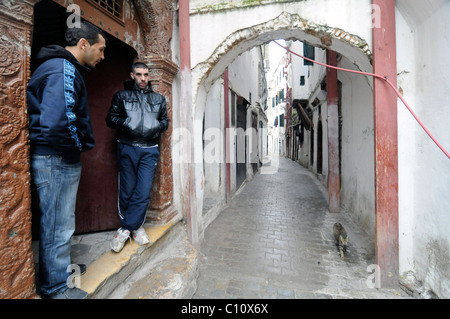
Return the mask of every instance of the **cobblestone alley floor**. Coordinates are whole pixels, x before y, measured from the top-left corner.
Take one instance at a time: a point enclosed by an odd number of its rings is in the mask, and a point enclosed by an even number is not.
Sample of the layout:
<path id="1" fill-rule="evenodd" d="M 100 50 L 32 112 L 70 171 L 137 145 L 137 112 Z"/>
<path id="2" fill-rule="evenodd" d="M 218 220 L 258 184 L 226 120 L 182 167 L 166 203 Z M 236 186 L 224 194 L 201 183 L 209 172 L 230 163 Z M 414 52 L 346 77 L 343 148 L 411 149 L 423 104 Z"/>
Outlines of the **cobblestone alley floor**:
<path id="1" fill-rule="evenodd" d="M 348 213 L 330 214 L 328 210 L 325 190 L 310 171 L 293 161 L 280 157 L 278 171 L 273 174 L 258 174 L 240 190 L 226 209 L 222 211 L 206 230 L 200 253 L 198 289 L 193 299 L 236 298 L 312 298 L 405 299 L 410 297 L 401 289 L 384 289 L 368 288 L 367 283 L 371 275 L 366 269 L 374 263 L 374 242 L 350 217 Z M 332 230 L 334 222 L 342 222 L 349 235 L 349 244 L 345 260 L 341 260 L 338 250 L 334 243 Z"/>

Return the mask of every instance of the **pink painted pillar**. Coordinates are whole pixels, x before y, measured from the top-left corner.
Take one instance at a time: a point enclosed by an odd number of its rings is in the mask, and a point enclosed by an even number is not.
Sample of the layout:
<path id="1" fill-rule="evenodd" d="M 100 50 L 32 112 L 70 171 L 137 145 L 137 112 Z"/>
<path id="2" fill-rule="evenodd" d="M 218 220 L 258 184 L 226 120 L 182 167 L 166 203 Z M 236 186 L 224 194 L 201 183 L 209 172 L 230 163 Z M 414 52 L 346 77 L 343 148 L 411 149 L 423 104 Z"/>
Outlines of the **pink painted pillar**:
<path id="1" fill-rule="evenodd" d="M 328 138 L 328 181 L 329 203 L 329 211 L 332 213 L 338 213 L 340 210 L 340 183 L 339 160 L 339 129 L 338 106 L 338 91 L 337 70 L 335 69 L 327 68 L 327 73 L 326 77 L 327 81 L 327 104 L 328 114 L 327 118 Z M 333 66 L 337 66 L 337 54 L 333 51 L 327 50 L 326 53 L 327 64 Z"/>
<path id="2" fill-rule="evenodd" d="M 376 225 L 376 261 L 380 271 L 380 287 L 397 287 L 399 278 L 398 231 L 398 163 L 397 118 L 397 97 L 393 90 L 381 79 L 374 79 L 374 127 L 375 149 L 375 203 Z M 377 11 L 381 13 L 378 19 L 379 25 L 373 27 L 373 72 L 385 76 L 396 86 L 397 83 L 396 46 L 395 0 L 372 0 L 372 5 L 377 7 Z"/>
<path id="3" fill-rule="evenodd" d="M 180 71 L 181 83 L 180 96 L 181 124 L 190 134 L 183 134 L 183 145 L 190 148 L 191 158 L 185 160 L 182 166 L 184 185 L 183 208 L 187 223 L 188 234 L 190 242 L 195 246 L 199 245 L 197 218 L 196 191 L 196 185 L 194 155 L 194 132 L 193 123 L 194 125 L 192 98 L 191 64 L 190 55 L 190 29 L 189 0 L 183 0 L 179 2 L 179 22 L 180 62 Z"/>

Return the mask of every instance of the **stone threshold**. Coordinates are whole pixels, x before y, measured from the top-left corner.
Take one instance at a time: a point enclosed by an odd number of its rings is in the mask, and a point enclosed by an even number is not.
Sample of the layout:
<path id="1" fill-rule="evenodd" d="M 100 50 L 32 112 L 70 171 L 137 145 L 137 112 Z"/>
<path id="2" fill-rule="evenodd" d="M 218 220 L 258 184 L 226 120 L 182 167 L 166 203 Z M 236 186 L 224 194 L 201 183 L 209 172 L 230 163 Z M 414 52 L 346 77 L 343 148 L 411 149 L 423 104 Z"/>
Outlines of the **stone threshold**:
<path id="1" fill-rule="evenodd" d="M 187 239 L 187 233 L 181 213 L 164 225 L 147 224 L 143 225 L 150 240 L 149 244 L 141 246 L 137 245 L 132 239 L 128 240 L 121 252 L 117 253 L 110 249 L 109 244 L 115 231 L 108 231 L 100 233 L 74 235 L 72 239 L 72 263 L 85 263 L 87 267 L 86 273 L 72 281 L 75 285 L 89 293 L 88 299 L 125 298 L 181 298 L 190 297 L 196 289 L 195 279 L 197 275 L 197 251 L 192 247 Z M 133 295 L 126 291 L 123 287 L 134 281 L 135 273 L 142 273 L 143 269 L 151 274 L 144 281 L 151 282 L 152 287 L 141 288 L 137 295 Z M 38 273 L 38 241 L 33 241 L 33 247 L 36 271 Z M 159 268 L 164 268 L 164 280 L 158 272 Z M 175 280 L 180 289 L 171 289 L 174 285 Z M 124 293 L 118 295 L 117 291 L 119 286 Z M 40 286 L 37 278 L 36 285 Z"/>
<path id="2" fill-rule="evenodd" d="M 86 273 L 80 277 L 80 288 L 88 293 L 90 298 L 105 298 L 111 294 L 117 284 L 125 280 L 142 264 L 147 260 L 146 252 L 162 238 L 176 225 L 182 220 L 182 216 L 178 215 L 164 225 L 160 225 L 144 224 L 143 226 L 150 240 L 150 244 L 140 246 L 132 240 L 128 240 L 121 252 L 117 253 L 111 250 L 104 253 L 98 258 L 87 266 Z"/>

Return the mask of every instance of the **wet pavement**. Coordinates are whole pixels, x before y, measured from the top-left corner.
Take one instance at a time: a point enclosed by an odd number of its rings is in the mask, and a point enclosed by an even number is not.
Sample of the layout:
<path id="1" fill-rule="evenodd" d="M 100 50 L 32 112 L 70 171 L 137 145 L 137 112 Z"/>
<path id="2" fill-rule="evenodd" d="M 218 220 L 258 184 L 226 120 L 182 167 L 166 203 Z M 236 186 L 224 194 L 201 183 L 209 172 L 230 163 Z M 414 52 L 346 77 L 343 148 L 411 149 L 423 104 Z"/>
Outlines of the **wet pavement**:
<path id="1" fill-rule="evenodd" d="M 271 298 L 312 298 L 317 299 L 346 298 L 369 299 L 407 299 L 412 298 L 399 288 L 391 289 L 381 289 L 373 288 L 374 282 L 371 268 L 375 262 L 374 242 L 348 213 L 344 212 L 333 214 L 328 212 L 326 189 L 322 186 L 311 172 L 290 159 L 279 158 L 279 167 L 274 174 L 258 174 L 239 191 L 232 201 L 207 228 L 200 249 L 198 287 L 193 299 L 238 298 L 246 299 Z M 334 242 L 332 229 L 335 222 L 341 222 L 347 230 L 349 237 L 349 245 L 343 261 L 340 257 L 339 252 Z"/>

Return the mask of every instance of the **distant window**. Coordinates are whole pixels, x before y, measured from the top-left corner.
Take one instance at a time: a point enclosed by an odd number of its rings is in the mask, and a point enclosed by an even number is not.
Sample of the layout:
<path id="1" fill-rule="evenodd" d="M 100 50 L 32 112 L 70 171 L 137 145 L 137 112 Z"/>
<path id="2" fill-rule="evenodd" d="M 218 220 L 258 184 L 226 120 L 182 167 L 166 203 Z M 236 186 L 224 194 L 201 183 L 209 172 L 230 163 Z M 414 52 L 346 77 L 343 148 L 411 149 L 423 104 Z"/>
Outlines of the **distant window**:
<path id="1" fill-rule="evenodd" d="M 282 114 L 279 116 L 280 118 L 279 124 L 280 122 L 280 127 L 284 127 L 284 114 Z"/>
<path id="2" fill-rule="evenodd" d="M 123 0 L 87 0 L 98 7 L 99 7 L 108 13 L 108 14 L 113 16 L 113 17 L 121 19 L 122 17 L 122 10 Z"/>
<path id="3" fill-rule="evenodd" d="M 312 59 L 310 60 L 315 60 L 315 47 L 307 44 L 304 44 L 303 49 L 303 55 L 307 58 Z M 308 61 L 304 59 L 304 65 L 313 65 L 313 62 Z"/>
<path id="4" fill-rule="evenodd" d="M 283 88 L 280 92 L 279 90 L 280 103 L 284 101 L 284 90 Z"/>
<path id="5" fill-rule="evenodd" d="M 300 76 L 300 86 L 304 86 L 305 84 L 305 76 Z"/>

